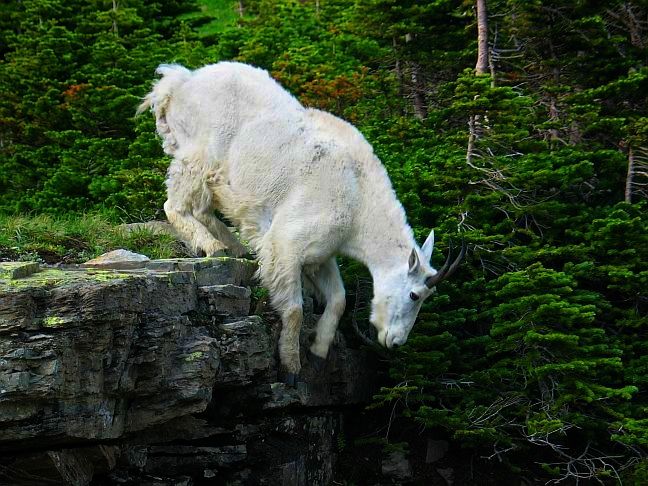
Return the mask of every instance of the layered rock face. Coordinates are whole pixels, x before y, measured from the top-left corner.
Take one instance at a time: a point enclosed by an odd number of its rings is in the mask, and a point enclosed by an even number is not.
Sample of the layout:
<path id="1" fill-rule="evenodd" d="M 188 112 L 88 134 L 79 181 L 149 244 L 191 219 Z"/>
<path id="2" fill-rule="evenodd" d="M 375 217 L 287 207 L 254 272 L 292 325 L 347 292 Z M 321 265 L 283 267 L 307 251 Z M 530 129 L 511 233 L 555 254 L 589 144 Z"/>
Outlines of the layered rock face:
<path id="1" fill-rule="evenodd" d="M 289 388 L 280 382 L 276 346 L 280 325 L 274 314 L 250 315 L 253 261 L 228 258 L 141 261 L 112 270 L 98 263 L 98 268 L 42 268 L 9 264 L 0 269 L 0 484 L 122 484 L 155 485 L 224 484 L 329 484 L 333 478 L 337 455 L 337 435 L 349 410 L 371 399 L 374 378 L 372 356 L 348 347 L 341 336 L 324 370 L 316 373 L 305 359 L 297 388 Z M 306 350 L 315 319 L 309 311 L 302 334 L 302 351 Z"/>

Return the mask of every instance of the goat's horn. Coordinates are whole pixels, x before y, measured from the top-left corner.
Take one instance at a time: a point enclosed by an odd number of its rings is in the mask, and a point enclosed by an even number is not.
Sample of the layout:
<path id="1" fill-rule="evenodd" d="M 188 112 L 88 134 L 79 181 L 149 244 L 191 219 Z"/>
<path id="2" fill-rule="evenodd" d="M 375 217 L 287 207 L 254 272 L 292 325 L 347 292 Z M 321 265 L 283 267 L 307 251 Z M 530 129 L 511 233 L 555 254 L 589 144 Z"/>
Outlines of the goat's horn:
<path id="1" fill-rule="evenodd" d="M 462 240 L 462 246 L 459 254 L 455 260 L 445 274 L 444 279 L 449 277 L 453 275 L 463 260 L 465 256 L 467 249 L 467 245 L 465 241 L 466 240 Z"/>
<path id="2" fill-rule="evenodd" d="M 453 249 L 453 245 L 450 239 L 449 244 L 448 254 L 446 260 L 441 268 L 437 271 L 436 275 L 427 278 L 425 282 L 426 286 L 431 289 L 438 283 L 442 280 L 449 267 L 451 263 L 451 256 Z"/>
<path id="3" fill-rule="evenodd" d="M 464 240 L 462 240 L 462 247 L 460 252 L 456 259 L 451 264 L 451 256 L 453 249 L 452 243 L 450 240 L 447 259 L 444 264 L 439 270 L 436 275 L 426 278 L 425 283 L 426 287 L 430 289 L 445 279 L 451 276 L 456 270 L 465 256 L 467 246 Z"/>

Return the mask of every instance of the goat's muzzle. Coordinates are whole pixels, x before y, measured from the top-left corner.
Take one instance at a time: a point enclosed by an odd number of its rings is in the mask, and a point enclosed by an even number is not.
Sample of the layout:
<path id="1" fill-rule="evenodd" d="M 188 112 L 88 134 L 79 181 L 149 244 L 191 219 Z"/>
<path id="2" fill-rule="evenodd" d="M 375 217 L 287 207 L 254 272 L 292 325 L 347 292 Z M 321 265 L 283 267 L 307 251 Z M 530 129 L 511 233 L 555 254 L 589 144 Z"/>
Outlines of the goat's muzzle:
<path id="1" fill-rule="evenodd" d="M 450 240 L 448 255 L 444 264 L 434 276 L 429 277 L 424 281 L 427 288 L 431 289 L 454 273 L 460 264 L 464 257 L 466 252 L 467 246 L 464 240 L 462 240 L 462 246 L 459 254 L 455 260 L 451 262 L 453 247 L 452 243 Z"/>

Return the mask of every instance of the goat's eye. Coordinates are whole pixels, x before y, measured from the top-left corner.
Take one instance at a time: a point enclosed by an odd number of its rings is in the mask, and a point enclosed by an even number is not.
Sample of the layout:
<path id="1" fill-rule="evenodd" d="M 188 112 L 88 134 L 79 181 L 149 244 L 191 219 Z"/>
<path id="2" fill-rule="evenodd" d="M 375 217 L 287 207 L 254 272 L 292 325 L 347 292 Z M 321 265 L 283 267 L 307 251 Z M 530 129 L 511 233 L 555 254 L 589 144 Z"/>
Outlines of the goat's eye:
<path id="1" fill-rule="evenodd" d="M 411 300 L 416 301 L 419 299 L 419 295 L 414 292 L 411 292 L 409 296 L 410 296 Z"/>

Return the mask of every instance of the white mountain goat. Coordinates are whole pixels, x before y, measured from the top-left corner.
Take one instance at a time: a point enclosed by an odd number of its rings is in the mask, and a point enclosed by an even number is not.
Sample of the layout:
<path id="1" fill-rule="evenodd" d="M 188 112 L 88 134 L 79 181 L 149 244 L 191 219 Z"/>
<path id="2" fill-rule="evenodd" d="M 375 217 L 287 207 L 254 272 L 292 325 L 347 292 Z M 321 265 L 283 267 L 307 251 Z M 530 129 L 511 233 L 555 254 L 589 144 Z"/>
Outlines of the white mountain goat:
<path id="1" fill-rule="evenodd" d="M 326 359 L 345 305 L 345 292 L 334 255 L 339 253 L 363 262 L 373 275 L 374 293 L 370 322 L 378 329 L 378 342 L 389 349 L 405 342 L 423 302 L 433 291 L 436 284 L 454 272 L 466 250 L 450 265 L 450 257 L 438 272 L 430 264 L 434 242 L 433 231 L 419 248 L 384 168 L 361 133 L 350 124 L 328 113 L 305 108 L 262 69 L 239 63 L 223 62 L 192 71 L 177 65 L 161 65 L 156 72 L 162 75 L 137 112 L 150 108 L 155 112 L 157 129 L 165 152 L 173 157 L 167 177 L 168 199 L 163 207 L 171 223 L 195 248 L 211 256 L 227 247 L 236 255 L 245 251 L 213 213 L 215 207 L 237 226 L 257 253 L 260 280 L 268 288 L 274 308 L 281 314 L 282 326 L 279 345 L 280 359 L 287 371 L 286 382 L 294 386 L 300 368 L 299 335 L 302 319 L 302 276 L 309 278 L 327 303 L 317 327 L 315 340 L 310 349 L 313 360 Z"/>

